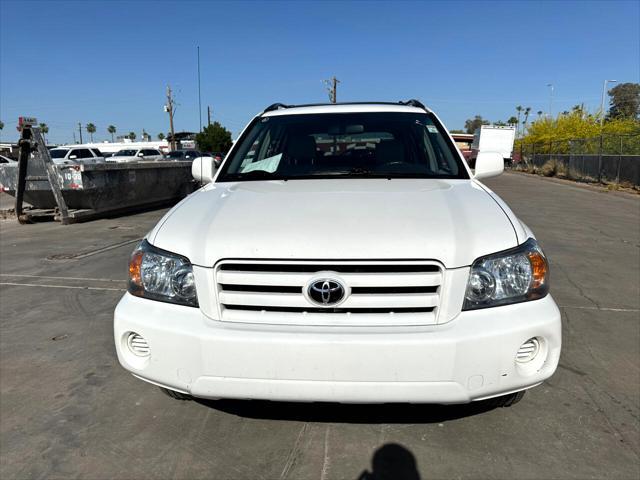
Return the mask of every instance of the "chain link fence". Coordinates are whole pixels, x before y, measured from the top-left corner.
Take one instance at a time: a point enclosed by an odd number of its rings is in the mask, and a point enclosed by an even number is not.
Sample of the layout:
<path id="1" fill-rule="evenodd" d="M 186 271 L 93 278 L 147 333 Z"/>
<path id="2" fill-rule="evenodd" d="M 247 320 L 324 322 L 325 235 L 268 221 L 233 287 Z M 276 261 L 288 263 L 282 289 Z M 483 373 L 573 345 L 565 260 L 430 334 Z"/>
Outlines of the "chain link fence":
<path id="1" fill-rule="evenodd" d="M 636 187 L 640 186 L 640 134 L 632 135 L 605 135 L 589 138 L 579 138 L 531 143 L 523 141 L 516 145 L 514 153 L 514 168 L 540 173 L 547 176 L 554 176 L 582 181 L 607 183 L 624 184 Z"/>

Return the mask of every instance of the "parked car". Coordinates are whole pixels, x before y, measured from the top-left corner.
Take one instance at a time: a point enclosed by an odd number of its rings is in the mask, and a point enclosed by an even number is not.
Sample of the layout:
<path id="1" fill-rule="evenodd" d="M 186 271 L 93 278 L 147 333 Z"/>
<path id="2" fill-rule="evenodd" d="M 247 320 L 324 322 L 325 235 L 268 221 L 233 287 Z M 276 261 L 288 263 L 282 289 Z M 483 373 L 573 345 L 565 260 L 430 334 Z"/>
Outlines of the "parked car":
<path id="1" fill-rule="evenodd" d="M 90 148 L 83 147 L 79 148 L 54 148 L 48 151 L 55 164 L 71 164 L 104 163 L 105 161 L 103 154 L 97 148 Z"/>
<path id="2" fill-rule="evenodd" d="M 169 153 L 166 157 L 167 160 L 184 161 L 191 161 L 198 157 L 199 157 L 203 154 L 195 150 L 176 150 Z"/>
<path id="3" fill-rule="evenodd" d="M 137 149 L 122 149 L 106 159 L 107 162 L 122 163 L 142 161 L 159 161 L 164 160 L 164 155 L 159 150 L 148 148 Z"/>
<path id="4" fill-rule="evenodd" d="M 169 211 L 134 250 L 129 263 L 129 288 L 114 312 L 114 334 L 119 363 L 138 378 L 159 386 L 173 398 L 232 398 L 295 401 L 461 403 L 489 399 L 496 405 L 509 406 L 521 399 L 525 390 L 547 380 L 557 368 L 561 347 L 560 311 L 549 293 L 549 264 L 531 230 L 480 180 L 500 174 L 504 167 L 501 154 L 480 151 L 472 174 L 438 117 L 416 100 L 400 103 L 295 106 L 273 105 L 254 118 L 234 145 L 221 168 L 216 171 L 211 158 L 200 157 L 191 164 L 195 179 L 207 184 Z"/>
<path id="5" fill-rule="evenodd" d="M 17 163 L 17 160 L 4 156 L 0 155 L 0 164 Z"/>
<path id="6" fill-rule="evenodd" d="M 221 152 L 213 152 L 208 156 L 211 156 L 214 160 L 214 161 L 216 168 L 219 168 L 225 156 L 225 154 Z"/>

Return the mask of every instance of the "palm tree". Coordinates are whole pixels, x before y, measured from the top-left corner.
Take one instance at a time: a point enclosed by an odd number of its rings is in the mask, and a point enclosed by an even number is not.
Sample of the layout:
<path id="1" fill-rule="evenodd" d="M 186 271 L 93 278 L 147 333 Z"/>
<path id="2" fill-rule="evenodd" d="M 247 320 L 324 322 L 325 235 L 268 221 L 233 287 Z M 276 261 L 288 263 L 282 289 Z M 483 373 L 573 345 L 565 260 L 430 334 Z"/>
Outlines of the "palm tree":
<path id="1" fill-rule="evenodd" d="M 86 129 L 87 131 L 90 135 L 91 142 L 93 143 L 93 133 L 97 132 L 96 131 L 96 127 L 93 123 L 89 123 L 86 125 Z"/>
<path id="2" fill-rule="evenodd" d="M 531 111 L 531 107 L 526 107 L 524 111 L 525 115 L 524 121 L 523 124 L 523 134 L 525 129 L 527 128 L 528 118 Z"/>
<path id="3" fill-rule="evenodd" d="M 518 133 L 519 131 L 520 121 L 520 117 L 522 110 L 523 112 L 523 107 L 519 105 L 516 107 L 517 115 L 516 132 Z"/>
<path id="4" fill-rule="evenodd" d="M 517 118 L 515 116 L 511 116 L 507 121 L 507 124 L 512 125 L 516 125 L 517 123 Z"/>
<path id="5" fill-rule="evenodd" d="M 2 131 L 4 127 L 4 122 L 0 121 L 0 131 Z"/>
<path id="6" fill-rule="evenodd" d="M 41 134 L 42 132 L 43 139 L 45 142 L 46 144 L 46 135 L 49 131 L 49 129 L 46 123 L 40 123 L 39 126 Z"/>
<path id="7" fill-rule="evenodd" d="M 132 141 L 136 139 L 136 133 L 132 131 L 130 133 L 129 131 L 128 138 Z"/>
<path id="8" fill-rule="evenodd" d="M 538 119 L 540 119 L 543 113 L 543 111 L 539 110 L 538 112 L 537 110 Z"/>
<path id="9" fill-rule="evenodd" d="M 113 125 L 109 125 L 107 129 L 110 134 L 111 134 L 112 142 L 113 144 L 114 140 L 114 135 L 116 132 L 116 127 Z"/>
<path id="10" fill-rule="evenodd" d="M 159 133 L 157 136 L 157 137 L 160 141 L 164 140 L 165 136 L 163 133 Z"/>

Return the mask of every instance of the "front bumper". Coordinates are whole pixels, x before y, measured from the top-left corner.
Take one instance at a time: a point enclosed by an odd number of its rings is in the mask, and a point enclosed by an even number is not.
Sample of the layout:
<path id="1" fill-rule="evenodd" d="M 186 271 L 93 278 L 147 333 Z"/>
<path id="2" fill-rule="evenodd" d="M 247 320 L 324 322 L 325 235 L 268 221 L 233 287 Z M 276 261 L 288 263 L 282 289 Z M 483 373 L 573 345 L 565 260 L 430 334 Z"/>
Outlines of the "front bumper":
<path id="1" fill-rule="evenodd" d="M 205 398 L 230 398 L 293 401 L 326 401 L 362 403 L 406 402 L 417 403 L 464 403 L 505 394 L 535 386 L 552 375 L 558 364 L 561 346 L 561 326 L 560 313 L 551 296 L 536 301 L 460 313 L 455 319 L 445 324 L 422 327 L 318 327 L 243 325 L 211 320 L 195 308 L 179 306 L 138 298 L 126 293 L 118 305 L 114 315 L 114 330 L 117 355 L 122 366 L 141 379 L 171 389 Z M 542 340 L 537 358 L 523 365 L 515 361 L 516 352 L 524 342 L 533 337 Z M 126 341 L 129 332 L 136 332 L 146 339 L 151 350 L 148 357 L 138 357 L 130 351 Z"/>

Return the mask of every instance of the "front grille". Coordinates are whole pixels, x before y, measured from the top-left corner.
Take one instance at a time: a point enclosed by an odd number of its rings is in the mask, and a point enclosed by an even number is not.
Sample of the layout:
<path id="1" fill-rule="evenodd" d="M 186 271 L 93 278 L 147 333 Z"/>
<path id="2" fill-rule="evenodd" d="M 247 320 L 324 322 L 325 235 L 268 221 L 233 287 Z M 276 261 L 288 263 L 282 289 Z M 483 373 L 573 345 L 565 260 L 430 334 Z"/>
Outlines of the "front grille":
<path id="1" fill-rule="evenodd" d="M 247 261 L 226 261 L 216 265 L 215 280 L 220 317 L 223 321 L 247 323 L 257 323 L 313 325 L 425 325 L 436 323 L 444 272 L 441 266 L 435 262 L 368 262 L 350 261 L 331 262 Z M 311 281 L 319 278 L 328 278 L 337 280 L 346 287 L 347 295 L 343 301 L 335 305 L 317 305 L 305 293 Z"/>

